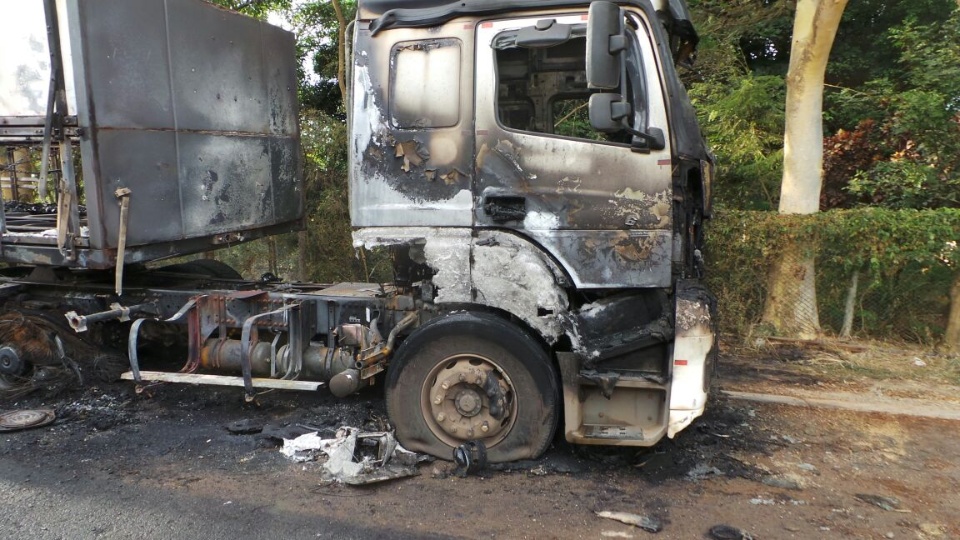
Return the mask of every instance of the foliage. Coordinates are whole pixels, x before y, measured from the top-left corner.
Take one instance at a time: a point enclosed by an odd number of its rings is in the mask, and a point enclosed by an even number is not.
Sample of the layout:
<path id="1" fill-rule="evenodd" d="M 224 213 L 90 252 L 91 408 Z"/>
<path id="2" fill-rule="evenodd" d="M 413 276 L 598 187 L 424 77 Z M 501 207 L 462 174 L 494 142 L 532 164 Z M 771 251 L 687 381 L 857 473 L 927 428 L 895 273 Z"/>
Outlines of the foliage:
<path id="1" fill-rule="evenodd" d="M 895 80 L 901 73 L 897 64 L 903 50 L 902 44 L 890 39 L 891 30 L 900 27 L 904 21 L 911 20 L 920 25 L 939 24 L 956 6 L 955 0 L 912 0 L 908 1 L 872 0 L 856 0 L 849 3 L 845 10 L 828 66 L 828 82 L 843 87 L 858 88 L 870 81 L 885 79 Z M 849 118 L 845 127 L 856 124 L 861 118 Z"/>
<path id="2" fill-rule="evenodd" d="M 209 0 L 215 3 L 230 9 L 236 11 L 261 19 L 266 19 L 270 12 L 291 8 L 292 0 Z"/>
<path id="3" fill-rule="evenodd" d="M 820 209 L 841 208 L 849 208 L 860 202 L 870 202 L 848 190 L 848 185 L 860 172 L 868 170 L 885 157 L 881 145 L 884 138 L 881 130 L 873 119 L 867 118 L 851 131 L 841 129 L 835 134 L 824 139 L 824 157 Z"/>
<path id="4" fill-rule="evenodd" d="M 698 112 L 700 123 L 715 153 L 720 156 L 718 176 L 722 185 L 715 191 L 718 202 L 725 206 L 755 209 L 771 209 L 777 206 L 779 183 L 782 176 L 785 86 L 782 77 L 749 75 L 724 83 L 698 83 L 691 86 L 690 95 Z"/>
<path id="5" fill-rule="evenodd" d="M 778 0 L 690 0 L 689 4 L 702 39 L 699 49 L 697 66 L 701 81 L 729 81 L 749 72 L 758 75 L 785 75 L 789 51 L 793 17 L 793 7 L 790 2 Z"/>
<path id="6" fill-rule="evenodd" d="M 856 318 L 859 334 L 875 337 L 899 337 L 913 341 L 930 342 L 940 339 L 946 324 L 950 285 L 960 269 L 960 249 L 956 246 L 960 235 L 960 209 L 919 210 L 894 210 L 877 208 L 834 210 L 811 215 L 780 215 L 774 212 L 723 211 L 719 213 L 708 228 L 706 254 L 710 271 L 708 279 L 722 306 L 721 325 L 724 331 L 745 334 L 759 321 L 765 292 L 758 284 L 764 284 L 770 262 L 783 255 L 785 246 L 800 242 L 817 258 L 818 303 L 824 328 L 838 331 L 842 322 L 844 303 L 851 278 L 856 271 L 860 276 Z"/>
<path id="7" fill-rule="evenodd" d="M 918 0 L 914 2 L 889 2 L 885 0 L 859 0 L 847 6 L 828 64 L 824 119 L 829 136 L 825 142 L 825 169 L 822 208 L 848 208 L 860 204 L 881 204 L 898 208 L 956 206 L 960 122 L 955 115 L 960 95 L 957 16 L 955 0 Z M 774 208 L 778 205 L 782 150 L 783 89 L 775 80 L 784 76 L 788 67 L 794 8 L 787 0 L 689 0 L 701 37 L 697 71 L 684 74 L 701 116 L 701 124 L 719 159 L 717 195 L 720 206 L 753 209 Z"/>
<path id="8" fill-rule="evenodd" d="M 874 80 L 861 91 L 844 90 L 835 99 L 868 120 L 862 122 L 850 133 L 840 130 L 826 144 L 825 186 L 830 195 L 823 201 L 824 207 L 849 206 L 856 202 L 875 204 L 896 208 L 960 207 L 960 9 L 955 9 L 949 19 L 941 23 L 924 26 L 911 19 L 889 31 L 890 41 L 898 47 L 900 54 L 896 79 Z M 849 196 L 845 197 L 839 192 L 847 180 L 845 191 Z"/>
<path id="9" fill-rule="evenodd" d="M 307 228 L 301 249 L 306 263 L 307 273 L 304 277 L 308 280 L 331 281 L 348 281 L 367 280 L 361 262 L 352 246 L 347 181 L 347 132 L 345 124 L 319 111 L 303 113 L 302 122 L 302 143 L 305 156 L 305 181 Z"/>
<path id="10" fill-rule="evenodd" d="M 305 63 L 312 68 L 313 74 L 302 74 L 300 95 L 302 107 L 322 111 L 341 120 L 346 119 L 337 79 L 338 67 L 338 46 L 337 35 L 339 24 L 332 1 L 313 1 L 301 3 L 287 14 L 298 37 L 298 49 L 302 59 L 301 70 Z M 343 15 L 345 22 L 354 19 L 356 9 L 356 1 L 347 0 L 340 2 L 344 11 Z"/>
<path id="11" fill-rule="evenodd" d="M 781 74 L 766 75 L 762 73 L 777 73 L 760 66 L 771 62 L 769 55 L 778 56 L 778 42 L 785 38 L 789 50 L 789 27 L 793 13 L 787 2 L 776 0 L 691 0 L 690 4 L 701 38 L 695 71 L 683 75 L 698 114 L 701 126 L 719 160 L 716 195 L 718 204 L 725 206 L 764 209 L 776 208 L 778 201 L 779 181 L 782 174 L 785 86 Z"/>

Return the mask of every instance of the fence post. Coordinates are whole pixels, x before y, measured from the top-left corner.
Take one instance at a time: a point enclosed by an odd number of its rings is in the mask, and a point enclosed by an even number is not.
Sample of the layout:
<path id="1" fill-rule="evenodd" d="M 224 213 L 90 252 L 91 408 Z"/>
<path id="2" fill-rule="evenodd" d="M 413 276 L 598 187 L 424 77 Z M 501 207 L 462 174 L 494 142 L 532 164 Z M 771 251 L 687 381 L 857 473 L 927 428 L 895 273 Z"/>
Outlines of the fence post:
<path id="1" fill-rule="evenodd" d="M 844 317 L 840 335 L 843 338 L 850 338 L 852 330 L 852 326 L 854 317 L 854 312 L 858 287 L 858 281 L 859 271 L 855 270 L 852 276 L 851 282 L 847 294 L 844 309 Z"/>

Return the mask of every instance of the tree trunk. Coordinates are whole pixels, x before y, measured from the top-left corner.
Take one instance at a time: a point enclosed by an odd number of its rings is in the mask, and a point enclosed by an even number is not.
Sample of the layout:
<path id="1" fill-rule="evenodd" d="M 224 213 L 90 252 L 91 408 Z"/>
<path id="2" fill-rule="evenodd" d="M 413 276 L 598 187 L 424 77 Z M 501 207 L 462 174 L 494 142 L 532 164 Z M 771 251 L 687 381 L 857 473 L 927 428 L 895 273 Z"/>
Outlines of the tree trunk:
<path id="1" fill-rule="evenodd" d="M 795 18 L 789 69 L 787 77 L 786 124 L 784 143 L 784 171 L 779 208 L 780 214 L 811 214 L 819 211 L 823 156 L 822 103 L 824 76 L 829 55 L 847 0 L 798 0 Z M 796 241 L 784 248 L 781 258 L 773 263 L 768 279 L 768 291 L 762 320 L 778 330 L 794 337 L 815 338 L 820 333 L 815 282 L 815 262 L 812 255 L 802 255 L 808 246 Z"/>
<path id="2" fill-rule="evenodd" d="M 268 271 L 275 275 L 279 275 L 278 264 L 277 243 L 276 236 L 267 237 L 268 251 Z"/>
<path id="3" fill-rule="evenodd" d="M 944 340 L 945 349 L 952 352 L 960 352 L 960 273 L 958 273 L 954 280 L 950 293 L 951 301 L 950 310 Z"/>
<path id="4" fill-rule="evenodd" d="M 818 211 L 821 187 L 823 152 L 822 108 L 824 77 L 829 55 L 847 0 L 798 0 L 794 26 L 790 61 L 786 84 L 787 88 L 784 145 L 784 168 L 779 209 L 781 213 L 811 214 Z"/>
<path id="5" fill-rule="evenodd" d="M 307 230 L 301 230 L 297 236 L 298 251 L 296 279 L 302 282 L 308 282 L 311 276 L 308 270 L 308 263 L 307 250 L 309 247 L 309 234 Z"/>
<path id="6" fill-rule="evenodd" d="M 802 248 L 801 244 L 794 243 L 786 248 L 783 256 L 772 264 L 769 276 L 767 293 L 762 320 L 775 328 L 778 334 L 803 339 L 816 339 L 820 334 L 819 318 L 815 285 L 815 265 L 812 257 L 801 256 Z"/>

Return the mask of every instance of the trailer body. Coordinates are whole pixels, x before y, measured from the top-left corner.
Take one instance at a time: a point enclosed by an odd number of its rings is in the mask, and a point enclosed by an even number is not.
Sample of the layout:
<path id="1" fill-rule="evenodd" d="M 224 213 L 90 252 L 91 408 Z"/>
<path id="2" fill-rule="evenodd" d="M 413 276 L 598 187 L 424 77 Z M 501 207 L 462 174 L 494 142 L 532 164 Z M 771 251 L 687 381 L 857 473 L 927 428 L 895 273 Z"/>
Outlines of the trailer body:
<path id="1" fill-rule="evenodd" d="M 703 221 L 709 218 L 713 163 L 674 65 L 691 61 L 697 38 L 682 0 L 571 1 L 481 0 L 471 2 L 362 0 L 351 28 L 349 64 L 350 206 L 356 248 L 386 247 L 392 251 L 395 279 L 392 284 L 311 284 L 245 280 L 209 261 L 148 268 L 125 264 L 184 254 L 295 228 L 303 220 L 293 39 L 289 33 L 195 0 L 42 0 L 60 22 L 61 47 L 50 35 L 51 65 L 72 66 L 59 81 L 53 73 L 54 98 L 30 98 L 41 85 L 16 83 L 26 107 L 0 103 L 0 141 L 7 145 L 38 143 L 59 148 L 62 163 L 72 163 L 70 149 L 79 145 L 86 210 L 81 214 L 68 165 L 61 167 L 53 238 L 25 233 L 9 210 L 2 242 L 4 261 L 26 265 L 9 270 L 0 291 L 8 310 L 39 312 L 105 344 L 123 347 L 131 369 L 123 375 L 142 386 L 160 381 L 239 385 L 252 400 L 258 388 L 316 389 L 324 385 L 344 396 L 380 381 L 399 440 L 410 449 L 446 458 L 463 445 L 482 445 L 493 462 L 536 457 L 549 445 L 562 415 L 565 439 L 578 444 L 649 446 L 680 431 L 704 411 L 716 358 L 715 300 L 703 284 Z M 29 357 L 21 343 L 0 345 L 0 376 L 35 378 L 63 356 Z M 178 373 L 144 370 L 141 360 L 151 343 L 179 340 L 188 359 Z"/>
<path id="2" fill-rule="evenodd" d="M 0 50 L 0 135 L 8 146 L 43 144 L 45 128 L 60 147 L 56 172 L 40 180 L 39 190 L 57 198 L 58 215 L 41 215 L 13 207 L 7 211 L 2 239 L 3 260 L 13 263 L 95 269 L 115 268 L 123 230 L 126 264 L 206 251 L 216 247 L 301 228 L 304 212 L 300 169 L 296 62 L 284 59 L 295 45 L 292 33 L 206 3 L 188 0 L 107 2 L 27 0 L 0 3 L 0 19 L 13 22 Z M 53 48 L 49 43 L 44 5 L 51 5 L 58 30 Z M 129 190 L 127 222 L 121 225 L 121 201 L 117 190 Z M 54 70 L 62 75 L 52 93 L 50 81 Z M 9 184 L 16 168 L 3 174 Z"/>

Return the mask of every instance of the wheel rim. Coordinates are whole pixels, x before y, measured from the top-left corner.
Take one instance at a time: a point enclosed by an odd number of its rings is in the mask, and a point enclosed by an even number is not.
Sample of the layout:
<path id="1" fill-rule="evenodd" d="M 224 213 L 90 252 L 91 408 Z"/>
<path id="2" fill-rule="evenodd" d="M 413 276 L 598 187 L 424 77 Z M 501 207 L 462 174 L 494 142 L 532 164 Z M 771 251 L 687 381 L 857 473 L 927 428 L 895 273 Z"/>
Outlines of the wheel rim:
<path id="1" fill-rule="evenodd" d="M 503 369 L 489 358 L 472 354 L 458 354 L 446 358 L 430 371 L 421 390 L 421 411 L 428 426 L 437 437 L 448 445 L 455 447 L 468 440 L 482 440 L 487 447 L 494 446 L 505 438 L 515 424 L 517 417 L 517 402 L 512 382 Z"/>

